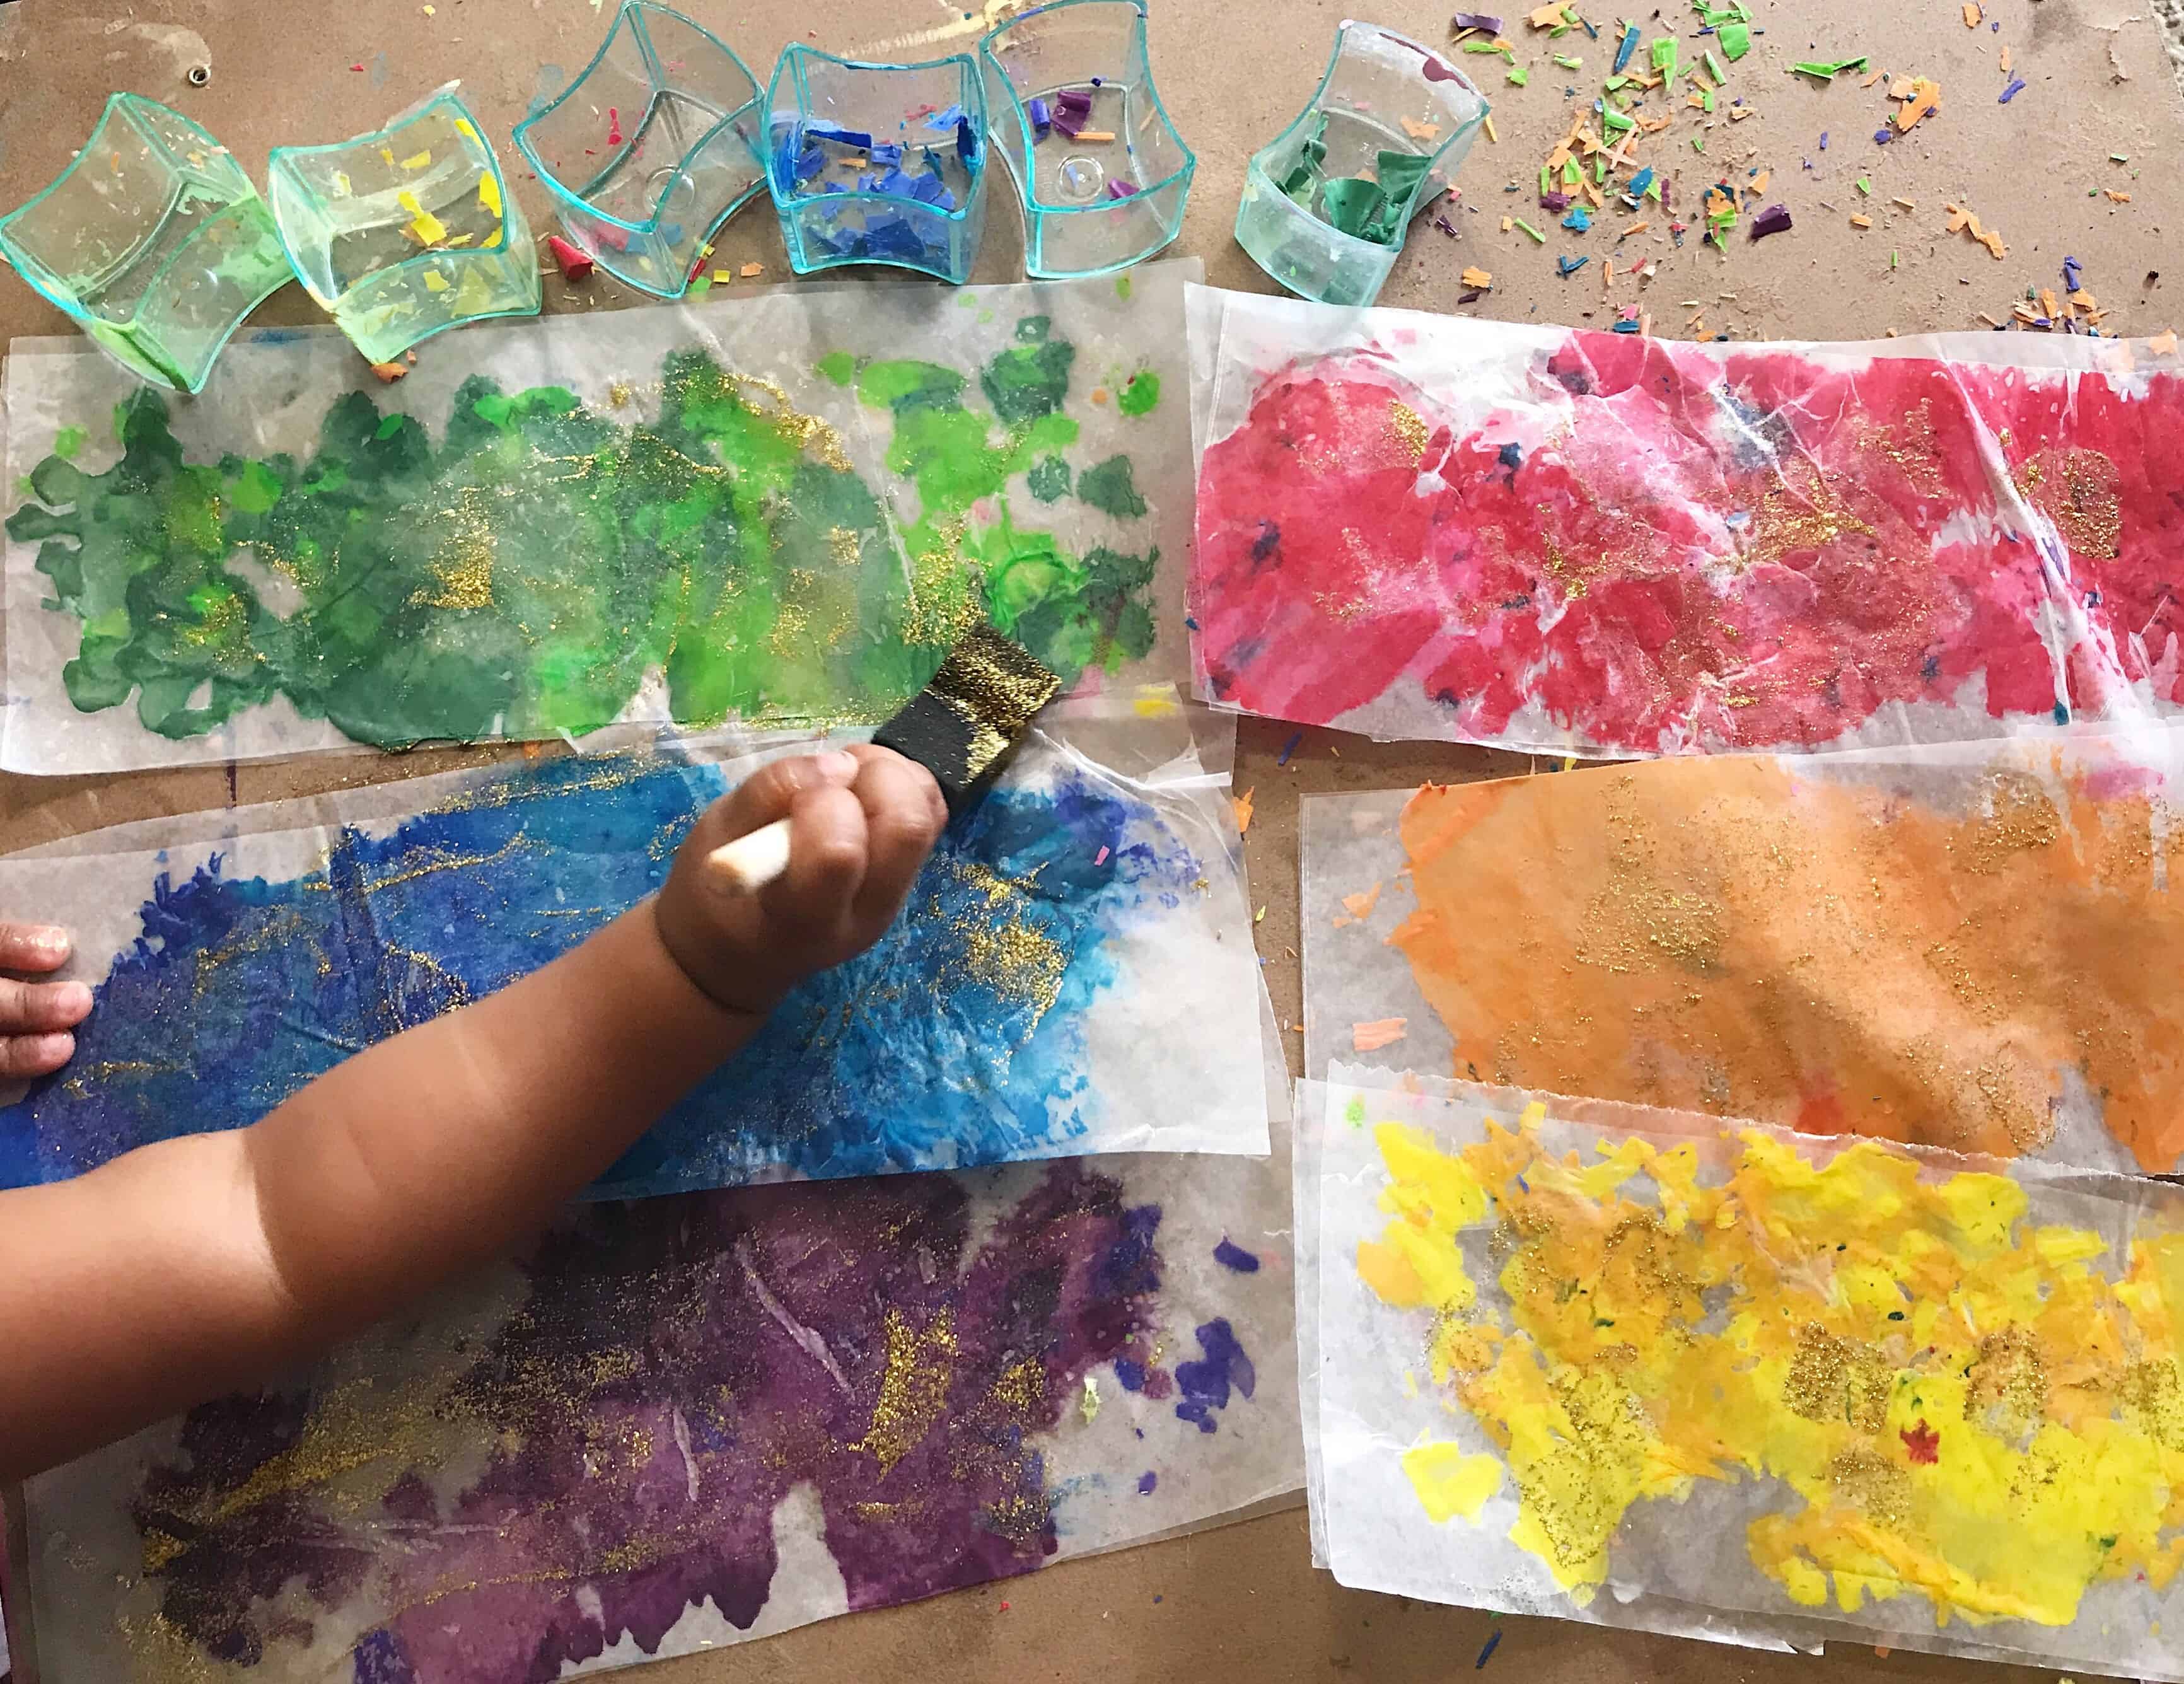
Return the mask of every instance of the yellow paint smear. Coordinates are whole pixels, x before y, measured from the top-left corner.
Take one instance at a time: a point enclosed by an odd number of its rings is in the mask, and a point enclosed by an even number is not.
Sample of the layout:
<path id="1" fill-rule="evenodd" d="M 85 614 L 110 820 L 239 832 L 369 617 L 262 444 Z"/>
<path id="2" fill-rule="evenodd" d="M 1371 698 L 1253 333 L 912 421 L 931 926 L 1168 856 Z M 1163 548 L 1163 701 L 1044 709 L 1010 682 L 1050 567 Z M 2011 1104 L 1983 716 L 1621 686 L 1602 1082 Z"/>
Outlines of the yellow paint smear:
<path id="1" fill-rule="evenodd" d="M 1409 1125 L 1379 1124 L 1386 1229 L 1357 1257 L 1361 1280 L 1387 1304 L 1423 1314 L 1433 1384 L 1496 1445 L 1519 1501 L 1511 1539 L 1538 1556 L 1580 1604 L 1604 1581 L 1617 1533 L 1637 1504 L 1689 1497 L 1701 1480 L 1767 1486 L 1779 1500 L 1745 1534 L 1750 1559 L 1800 1605 L 1855 1612 L 1869 1599 L 1923 1598 L 1940 1625 L 2014 1618 L 2066 1625 L 2093 1585 L 2144 1576 L 2158 1592 L 2176 1577 L 2184 1543 L 2184 1386 L 2176 1347 L 2184 1303 L 2184 1235 L 2153 1214 L 2119 1259 L 2096 1232 L 2042 1223 L 2024 1188 L 2002 1174 L 1926 1169 L 1901 1149 L 1863 1141 L 1839 1152 L 1757 1129 L 1663 1146 L 1633 1137 L 1556 1157 L 1527 1124 L 1513 1133 L 1490 1122 L 1485 1140 L 1452 1152 Z M 1477 1513 L 1494 1486 L 1455 1444 L 1426 1443 L 1403 1454 L 1403 1468 L 1429 1518 Z M 1502 1258 L 1498 1295 L 1484 1300 L 1464 1268 L 1464 1236 L 1491 1219 L 1498 1234 L 1471 1252 Z"/>
<path id="2" fill-rule="evenodd" d="M 1457 1517 L 1475 1521 L 1486 1503 L 1500 1491 L 1504 1477 L 1501 1463 L 1491 1454 L 1467 1454 L 1454 1442 L 1439 1441 L 1420 1445 L 1404 1453 L 1402 1467 L 1429 1517 L 1439 1525 Z"/>
<path id="3" fill-rule="evenodd" d="M 1418 907 L 1390 936 L 1454 1040 L 1453 1073 L 1490 1082 L 1755 1119 L 1819 1135 L 1852 1133 L 2008 1155 L 2043 1146 L 2067 1079 L 2103 1096 L 2105 1125 L 2148 1172 L 2169 1171 L 2184 1150 L 2183 895 L 2168 889 L 2162 797 L 2115 779 L 2098 797 L 2060 764 L 1968 778 L 1947 810 L 1869 785 L 1791 774 L 1775 759 L 1722 756 L 1420 790 L 1400 822 Z M 2089 523 L 2073 542 L 2098 538 L 2102 481 L 2057 463 L 2027 493 L 2059 520 Z M 1480 940 L 1479 906 L 1496 908 L 1490 939 Z"/>

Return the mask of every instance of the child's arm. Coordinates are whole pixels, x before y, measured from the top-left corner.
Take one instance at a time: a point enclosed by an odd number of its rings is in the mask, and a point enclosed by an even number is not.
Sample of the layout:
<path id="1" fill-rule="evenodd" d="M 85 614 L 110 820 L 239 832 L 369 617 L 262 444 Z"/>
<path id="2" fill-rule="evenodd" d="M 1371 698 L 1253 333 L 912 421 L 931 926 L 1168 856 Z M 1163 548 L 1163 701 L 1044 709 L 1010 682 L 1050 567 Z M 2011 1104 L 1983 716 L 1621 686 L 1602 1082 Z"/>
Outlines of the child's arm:
<path id="1" fill-rule="evenodd" d="M 937 788 L 924 769 L 880 749 L 774 762 L 706 813 L 680 853 L 665 890 L 560 959 L 488 999 L 408 1031 L 341 1064 L 248 1129 L 148 1146 L 69 1182 L 0 1194 L 0 1482 L 23 1476 L 220 1392 L 257 1382 L 361 1329 L 446 1276 L 504 1252 L 594 1177 L 701 1078 L 738 1049 L 798 979 L 861 951 L 891 923 L 946 817 Z M 758 895 L 738 899 L 713 886 L 702 865 L 710 850 L 785 814 L 794 824 L 788 873 Z"/>

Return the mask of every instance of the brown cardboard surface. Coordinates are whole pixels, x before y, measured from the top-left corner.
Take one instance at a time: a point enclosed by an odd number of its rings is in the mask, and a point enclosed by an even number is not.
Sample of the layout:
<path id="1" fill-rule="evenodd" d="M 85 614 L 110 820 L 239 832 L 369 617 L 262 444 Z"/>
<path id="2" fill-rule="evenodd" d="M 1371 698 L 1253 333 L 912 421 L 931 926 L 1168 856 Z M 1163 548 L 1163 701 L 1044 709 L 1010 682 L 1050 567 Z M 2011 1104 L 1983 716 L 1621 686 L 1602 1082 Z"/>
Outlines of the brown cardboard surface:
<path id="1" fill-rule="evenodd" d="M 1617 217 L 1581 243 L 1552 227 L 1529 191 L 1545 155 L 1608 67 L 1613 26 L 1550 43 L 1502 5 L 1529 87 L 1507 86 L 1500 59 L 1464 57 L 1495 105 L 1498 141 L 1479 140 L 1462 172 L 1455 238 L 1418 222 L 1380 302 L 1456 311 L 1466 264 L 1492 270 L 1495 288 L 1463 311 L 1506 320 L 1605 325 L 1616 305 L 1638 302 L 1662 335 L 1677 337 L 1702 302 L 1706 328 L 1748 337 L 1838 338 L 1981 326 L 2076 255 L 2114 332 L 2159 332 L 2184 281 L 2171 231 L 2184 227 L 2184 193 L 2176 168 L 2184 128 L 2160 27 L 2120 0 L 1988 0 L 1980 28 L 1965 28 L 1958 0 L 1851 7 L 1823 0 L 1755 0 L 1761 35 L 1728 84 L 1757 114 L 1733 125 L 1719 113 L 1698 155 L 1687 118 L 1640 155 L 1672 177 L 1686 210 L 1715 178 L 1765 168 L 1796 228 L 1756 245 L 1738 233 L 1727 253 L 1669 240 L 1666 218 L 1616 245 Z M 268 146 L 335 139 L 365 130 L 456 76 L 507 160 L 509 127 L 589 58 L 612 10 L 578 0 L 20 0 L 0 39 L 0 208 L 21 203 L 62 168 L 113 90 L 158 97 L 211 128 L 260 181 Z M 968 1680 L 1420 1680 L 1471 1671 L 1494 1623 L 1483 1615 L 1345 1591 L 1310 1567 L 1302 1517 L 1295 1512 L 646 1670 L 660 1684 L 909 1676 Z M 1152 59 L 1162 95 L 1201 163 L 1181 251 L 1203 257 L 1216 284 L 1272 290 L 1228 237 L 1245 159 L 1308 99 L 1344 9 L 1331 0 L 1156 0 Z M 1304 792 L 1521 773 L 1523 756 L 1305 732 L 1286 767 L 1277 763 L 1290 727 L 1245 722 L 1236 788 L 1256 791 L 1247 847 L 1268 981 L 1297 1067 L 1296 801 Z M 123 820 L 421 773 L 511 750 L 335 758 L 98 779 L 0 779 L 0 850 Z M 1769 1684 L 1823 1669 L 1841 1682 L 1971 1676 L 1970 1665 L 1844 1645 L 1822 1662 L 1742 1653 L 1552 1622 L 1507 1620 L 1492 1668 L 1540 1684 L 1650 1679 Z M 856 7 L 793 0 L 682 0 L 682 8 L 729 41 L 762 81 L 788 38 L 897 59 L 971 49 L 1002 0 L 970 14 L 953 0 L 868 0 Z M 1903 140 L 1877 148 L 1871 134 L 1892 106 L 1854 75 L 1823 88 L 1786 66 L 1864 52 L 1875 68 L 1939 80 L 1944 108 Z M 771 212 L 761 197 L 718 240 L 716 266 L 763 264 L 762 285 L 791 279 Z M 1022 242 L 1006 179 L 998 177 L 978 280 L 1018 278 Z M 0 277 L 0 337 L 67 332 L 67 321 L 11 277 Z M 604 309 L 641 301 L 608 282 L 570 287 L 549 276 L 549 310 Z M 1442 37 L 1448 7 L 1402 0 L 1370 15 L 1424 41 Z M 1966 203 L 2008 243 L 2003 260 L 1944 229 L 1944 202 Z M 1689 9 L 1673 3 L 1638 19 L 1646 36 L 1675 31 L 1692 59 Z M 298 286 L 260 308 L 259 324 L 320 320 Z M 537 183 L 517 183 L 537 231 L 551 225 Z M 2026 90 L 1998 105 L 2004 44 Z M 1545 248 L 1498 225 L 1519 214 L 1550 233 Z M 1556 251 L 1596 258 L 1568 281 L 1555 275 Z M 459 333 L 431 342 L 420 356 L 460 356 Z M 1997 1684 L 2053 1673 L 1986 1668 Z M 1651 282 L 1626 278 L 1646 258 L 1659 259 Z M 1580 73 L 1554 65 L 1555 51 L 1582 58 Z M 1626 277 L 1603 286 L 1604 257 Z"/>

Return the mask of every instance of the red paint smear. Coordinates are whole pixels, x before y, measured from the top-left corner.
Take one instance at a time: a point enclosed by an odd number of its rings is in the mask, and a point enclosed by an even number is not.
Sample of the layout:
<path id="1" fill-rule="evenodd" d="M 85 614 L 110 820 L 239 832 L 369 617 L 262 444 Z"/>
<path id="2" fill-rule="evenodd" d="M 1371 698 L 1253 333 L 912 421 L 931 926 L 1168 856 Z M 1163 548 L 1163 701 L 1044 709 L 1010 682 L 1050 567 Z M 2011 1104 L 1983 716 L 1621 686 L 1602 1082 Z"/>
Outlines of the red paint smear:
<path id="1" fill-rule="evenodd" d="M 2173 558 L 2184 554 L 2184 388 L 2167 376 L 2129 398 L 2095 375 L 2064 382 L 2019 371 L 1918 359 L 1878 359 L 1846 371 L 1784 350 L 1711 354 L 1640 337 L 1577 333 L 1531 369 L 1533 402 L 1455 441 L 1443 428 L 1416 458 L 1388 419 L 1398 399 L 1433 425 L 1432 400 L 1396 382 L 1379 355 L 1338 357 L 1268 380 L 1241 428 L 1208 450 L 1201 478 L 1193 599 L 1204 672 L 1215 694 L 1252 711 L 1321 724 L 1392 691 L 1438 705 L 1456 737 L 1496 738 L 1529 701 L 1591 745 L 1635 749 L 1825 744 L 1899 702 L 1958 705 L 1966 681 L 1982 677 L 1989 716 L 2106 713 L 2142 680 L 2165 702 L 2184 699 Z M 2025 487 L 2065 539 L 2044 577 L 2034 524 L 1997 466 Z M 2080 616 L 2061 675 L 2046 629 Z"/>
<path id="2" fill-rule="evenodd" d="M 1906 1447 L 1910 1461 L 1916 1465 L 1934 1465 L 1938 1460 L 1939 1434 L 1923 1418 L 1914 1428 L 1901 1430 L 1900 1436 Z"/>

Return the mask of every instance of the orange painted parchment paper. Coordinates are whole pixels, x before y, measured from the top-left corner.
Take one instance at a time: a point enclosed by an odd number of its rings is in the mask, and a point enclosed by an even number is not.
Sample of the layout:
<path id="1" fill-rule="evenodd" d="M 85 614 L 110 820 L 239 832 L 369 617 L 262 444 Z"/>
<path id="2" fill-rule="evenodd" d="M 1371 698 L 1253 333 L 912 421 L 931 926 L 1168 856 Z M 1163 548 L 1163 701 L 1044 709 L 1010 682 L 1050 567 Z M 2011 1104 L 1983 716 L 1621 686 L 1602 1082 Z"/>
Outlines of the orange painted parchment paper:
<path id="1" fill-rule="evenodd" d="M 1857 1133 L 1949 1148 L 2158 1173 L 2176 1168 L 2184 1140 L 2184 901 L 2170 882 L 2170 834 L 2184 755 L 2159 734 L 2144 743 L 2096 738 L 1802 762 L 1769 757 L 1663 761 L 1312 803 L 1305 870 L 1308 1070 L 1334 1057 L 1508 1085 L 1743 1118 L 1818 1134 Z"/>

